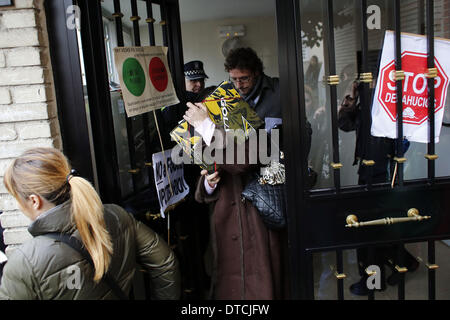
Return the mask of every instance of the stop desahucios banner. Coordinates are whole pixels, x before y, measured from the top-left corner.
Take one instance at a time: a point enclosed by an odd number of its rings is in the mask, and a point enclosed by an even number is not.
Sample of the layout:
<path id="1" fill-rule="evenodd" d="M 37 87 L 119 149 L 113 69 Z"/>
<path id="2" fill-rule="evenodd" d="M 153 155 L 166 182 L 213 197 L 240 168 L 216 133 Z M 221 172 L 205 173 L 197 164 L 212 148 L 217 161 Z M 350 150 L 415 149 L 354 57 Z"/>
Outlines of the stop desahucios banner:
<path id="1" fill-rule="evenodd" d="M 403 134 L 408 140 L 423 143 L 429 142 L 428 99 L 428 93 L 427 40 L 427 36 L 401 33 L 402 67 L 405 77 L 402 83 Z M 371 135 L 380 137 L 397 138 L 397 93 L 395 77 L 395 40 L 393 31 L 386 31 L 375 92 L 372 107 L 372 120 Z M 438 75 L 434 78 L 435 102 L 435 142 L 439 142 L 439 137 L 441 129 L 449 82 L 450 68 L 450 39 L 435 38 L 435 66 Z"/>

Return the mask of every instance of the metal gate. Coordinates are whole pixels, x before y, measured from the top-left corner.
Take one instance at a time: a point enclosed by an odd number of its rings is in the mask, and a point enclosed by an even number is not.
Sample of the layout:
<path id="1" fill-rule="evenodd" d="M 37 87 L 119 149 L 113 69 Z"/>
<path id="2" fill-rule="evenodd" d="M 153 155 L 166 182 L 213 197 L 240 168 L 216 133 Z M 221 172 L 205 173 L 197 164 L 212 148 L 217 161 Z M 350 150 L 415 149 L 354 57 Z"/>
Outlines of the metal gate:
<path id="1" fill-rule="evenodd" d="M 169 149 L 175 144 L 170 141 L 169 132 L 175 125 L 158 110 L 129 118 L 126 115 L 112 56 L 112 49 L 117 46 L 159 45 L 168 47 L 168 61 L 176 92 L 181 104 L 185 105 L 183 61 L 178 0 L 107 0 L 103 1 L 81 0 L 47 0 L 45 4 L 48 23 L 53 70 L 55 78 L 59 117 L 65 153 L 80 174 L 96 184 L 103 202 L 119 204 L 162 236 L 174 250 L 181 262 L 183 298 L 200 297 L 206 288 L 200 247 L 206 243 L 201 237 L 199 228 L 204 228 L 204 223 L 197 221 L 201 212 L 186 212 L 190 199 L 176 207 L 171 205 L 166 212 L 166 219 L 162 219 L 153 175 L 152 154 Z M 142 20 L 146 25 L 146 35 L 142 35 Z M 77 27 L 70 28 L 70 18 L 75 18 L 72 24 Z M 168 220 L 169 210 L 172 221 Z"/>
<path id="2" fill-rule="evenodd" d="M 57 46 L 70 46 L 71 52 L 55 50 L 52 54 L 55 65 L 69 65 L 74 73 L 71 77 L 66 68 L 55 68 L 55 77 L 58 84 L 69 82 L 73 88 L 79 88 L 86 101 L 74 101 L 71 97 L 78 95 L 62 85 L 58 85 L 58 99 L 63 102 L 60 106 L 60 118 L 63 123 L 63 139 L 67 146 L 79 145 L 84 144 L 85 153 L 74 152 L 68 157 L 85 164 L 89 162 L 81 160 L 89 154 L 94 158 L 100 193 L 104 201 L 123 202 L 148 191 L 151 196 L 154 187 L 151 160 L 152 153 L 162 151 L 161 143 L 166 148 L 170 143 L 160 112 L 143 114 L 130 118 L 125 116 L 118 80 L 111 76 L 115 67 L 111 55 L 113 47 L 128 45 L 141 46 L 141 40 L 139 20 L 144 20 L 148 26 L 148 37 L 144 40 L 150 45 L 155 45 L 155 22 L 160 25 L 158 37 L 162 42 L 157 44 L 169 47 L 168 61 L 174 78 L 178 96 L 183 97 L 182 57 L 178 5 L 176 1 L 148 1 L 136 0 L 124 1 L 116 0 L 97 2 L 99 1 L 46 1 L 50 30 L 50 40 Z M 69 131 L 76 120 L 78 125 L 86 121 L 85 117 L 91 120 L 91 141 L 80 141 L 78 132 Z M 75 6 L 78 10 L 80 24 L 76 30 L 66 27 L 66 22 Z M 80 89 L 79 80 L 82 67 L 85 71 L 85 85 Z M 157 10 L 158 22 L 154 17 L 153 10 Z M 82 66 L 78 54 L 83 58 Z M 163 140 L 160 144 L 159 131 Z M 85 102 L 88 108 L 84 108 Z"/>
<path id="3" fill-rule="evenodd" d="M 374 3 L 385 2 L 386 24 L 395 31 L 396 71 L 401 75 L 400 36 L 402 23 L 400 1 L 369 0 L 320 0 L 277 0 L 278 54 L 283 114 L 285 144 L 287 180 L 289 252 L 291 299 L 314 299 L 313 256 L 321 252 L 335 252 L 334 269 L 338 299 L 344 299 L 344 287 L 347 270 L 343 269 L 343 251 L 351 249 L 368 247 L 369 259 L 373 261 L 376 247 L 384 245 L 394 245 L 397 250 L 393 263 L 400 275 L 398 298 L 405 299 L 405 269 L 402 249 L 406 243 L 425 241 L 428 246 L 427 266 L 429 278 L 429 299 L 435 299 L 436 288 L 435 277 L 436 270 L 435 241 L 450 238 L 450 180 L 447 176 L 436 176 L 436 145 L 432 134 L 426 150 L 426 176 L 418 179 L 404 179 L 405 166 L 412 160 L 397 147 L 392 162 L 397 168 L 397 180 L 392 188 L 390 182 L 374 183 L 369 179 L 366 184 L 350 185 L 345 183 L 347 166 L 342 158 L 345 154 L 340 149 L 340 138 L 343 134 L 338 128 L 339 74 L 335 26 L 342 22 L 336 8 L 342 9 L 343 3 L 351 3 L 358 24 L 352 32 L 343 36 L 359 38 L 357 79 L 362 83 L 362 118 L 366 125 L 362 129 L 366 138 L 370 133 L 370 98 L 369 79 L 373 78 L 373 51 L 369 44 L 369 31 L 367 27 L 367 8 Z M 142 196 L 147 199 L 143 208 L 152 207 L 146 196 L 154 200 L 153 179 L 150 163 L 152 153 L 160 151 L 155 119 L 161 119 L 160 112 L 127 118 L 121 112 L 117 100 L 111 93 L 108 60 L 104 48 L 108 46 L 107 31 L 103 22 L 101 2 L 84 0 L 45 0 L 50 42 L 53 48 L 52 54 L 60 120 L 65 152 L 83 176 L 96 180 L 103 201 L 122 204 L 137 203 Z M 329 184 L 317 189 L 307 189 L 305 182 L 308 176 L 306 124 L 305 82 L 303 56 L 305 49 L 302 40 L 305 35 L 303 26 L 310 24 L 313 17 L 308 16 L 307 6 L 312 3 L 320 6 L 320 10 L 312 13 L 321 19 L 317 25 L 320 39 L 310 38 L 323 42 L 326 91 L 326 113 L 330 126 L 329 161 Z M 143 41 L 138 22 L 144 19 L 148 26 L 148 43 L 152 45 L 156 42 L 154 22 L 161 24 L 161 44 L 169 47 L 169 63 L 178 97 L 184 102 L 183 52 L 181 42 L 181 27 L 177 0 L 121 0 L 105 0 L 112 8 L 108 14 L 114 23 L 118 46 L 125 46 L 124 21 L 131 21 L 130 41 L 139 47 Z M 425 8 L 417 18 L 418 33 L 427 34 L 429 47 L 428 68 L 434 68 L 434 0 L 418 0 L 417 3 Z M 81 26 L 80 30 L 87 81 L 83 87 L 76 30 L 66 28 L 67 8 L 75 3 L 81 9 Z M 355 223 L 353 215 L 361 222 L 385 219 L 405 220 L 408 210 L 411 215 L 430 216 L 430 219 L 388 225 L 349 228 L 345 225 Z M 434 131 L 433 78 L 428 81 L 429 93 L 429 129 Z M 362 159 L 367 170 L 373 170 L 374 158 Z M 398 97 L 402 96 L 402 80 L 396 80 Z M 155 21 L 154 5 L 159 6 L 161 20 Z M 397 118 L 402 120 L 401 97 L 397 105 Z M 117 135 L 117 125 L 122 125 L 125 131 L 122 136 Z M 403 137 L 402 121 L 398 122 L 398 136 Z M 117 147 L 119 139 L 124 139 L 125 150 Z M 125 172 L 119 166 L 120 160 L 128 163 Z M 166 128 L 160 126 L 161 136 L 168 137 Z M 370 290 L 369 299 L 375 299 L 375 291 Z M 399 138 L 395 143 L 398 147 L 403 142 Z"/>
<path id="4" fill-rule="evenodd" d="M 425 241 L 428 245 L 428 255 L 425 262 L 428 269 L 428 298 L 435 299 L 436 288 L 435 275 L 437 267 L 435 253 L 435 240 L 450 238 L 449 209 L 450 182 L 448 177 L 436 177 L 436 144 L 432 133 L 425 155 L 427 170 L 426 178 L 406 180 L 404 176 L 405 165 L 409 162 L 401 147 L 403 134 L 402 115 L 402 77 L 396 77 L 397 109 L 398 123 L 397 127 L 398 139 L 394 141 L 395 153 L 391 161 L 397 172 L 397 180 L 392 186 L 390 181 L 375 184 L 370 177 L 363 185 L 342 185 L 343 173 L 342 154 L 340 150 L 340 135 L 344 135 L 338 128 L 338 85 L 341 80 L 336 71 L 336 54 L 336 24 L 343 23 L 340 13 L 347 12 L 344 6 L 350 4 L 354 9 L 353 15 L 358 22 L 356 27 L 346 37 L 360 39 L 357 75 L 362 87 L 361 104 L 362 136 L 369 137 L 371 116 L 369 84 L 376 75 L 370 67 L 371 52 L 368 45 L 367 7 L 369 1 L 297 1 L 277 1 L 278 28 L 280 52 L 280 75 L 282 104 L 292 107 L 283 109 L 284 135 L 292 138 L 285 142 L 287 165 L 287 179 L 291 281 L 293 298 L 314 299 L 313 255 L 322 252 L 336 252 L 333 267 L 338 299 L 344 299 L 344 283 L 348 270 L 343 270 L 343 250 L 368 247 L 368 261 L 375 264 L 375 251 L 377 247 L 389 245 L 397 249 L 392 262 L 400 277 L 398 285 L 398 299 L 405 299 L 405 267 L 402 247 L 407 243 Z M 305 50 L 302 40 L 307 35 L 307 40 L 312 40 L 317 33 L 323 36 L 324 55 L 326 90 L 326 114 L 330 122 L 330 158 L 328 163 L 330 170 L 329 184 L 319 189 L 307 190 L 304 182 L 308 176 L 305 146 L 307 112 L 305 108 L 305 81 L 302 54 Z M 416 19 L 420 34 L 426 31 L 428 42 L 428 66 L 430 73 L 434 67 L 434 0 L 416 2 L 425 6 L 418 9 L 422 19 Z M 395 73 L 401 75 L 402 71 L 400 35 L 402 22 L 400 0 L 385 2 L 386 25 L 395 31 Z M 434 80 L 431 76 L 428 80 L 428 123 L 430 132 L 434 132 L 435 125 L 434 112 Z M 366 153 L 366 158 L 359 160 L 372 177 L 375 150 Z M 308 29 L 317 17 L 320 21 L 318 29 Z M 369 290 L 368 299 L 375 299 L 375 290 Z M 357 221 L 370 223 L 358 225 Z M 365 270 L 372 276 L 371 270 Z"/>

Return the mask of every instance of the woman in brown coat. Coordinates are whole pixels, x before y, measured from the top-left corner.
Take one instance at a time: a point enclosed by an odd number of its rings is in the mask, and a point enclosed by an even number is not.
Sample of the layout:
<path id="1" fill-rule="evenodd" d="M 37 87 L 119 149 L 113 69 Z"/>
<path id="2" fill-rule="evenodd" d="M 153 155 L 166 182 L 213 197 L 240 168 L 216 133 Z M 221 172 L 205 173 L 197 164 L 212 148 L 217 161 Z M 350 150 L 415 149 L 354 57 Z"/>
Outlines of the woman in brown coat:
<path id="1" fill-rule="evenodd" d="M 283 273 L 282 262 L 282 231 L 269 230 L 262 221 L 255 207 L 248 201 L 241 201 L 241 193 L 246 183 L 246 179 L 254 167 L 243 165 L 224 165 L 215 173 L 208 177 L 212 182 L 206 182 L 213 184 L 220 178 L 220 182 L 210 196 L 205 188 L 206 171 L 202 171 L 202 176 L 199 181 L 195 196 L 197 201 L 207 203 L 215 202 L 213 213 L 211 217 L 211 238 L 214 255 L 212 282 L 214 299 L 282 299 L 282 277 Z"/>
<path id="2" fill-rule="evenodd" d="M 284 231 L 274 231 L 267 228 L 262 221 L 256 208 L 248 201 L 241 201 L 241 193 L 253 171 L 259 170 L 258 166 L 245 164 L 218 165 L 218 171 L 208 176 L 206 170 L 202 172 L 195 195 L 197 201 L 205 203 L 214 203 L 214 209 L 211 218 L 211 238 L 214 255 L 214 260 L 212 280 L 214 299 L 282 299 L 282 277 L 285 273 L 283 267 Z M 242 97 L 256 112 L 263 121 L 269 118 L 281 120 L 280 96 L 278 79 L 269 77 L 263 73 L 263 66 L 261 61 L 253 50 L 249 48 L 238 48 L 229 54 L 225 62 L 225 70 L 229 73 L 230 79 Z M 206 107 L 199 104 L 195 105 L 187 103 L 189 108 L 183 118 L 196 128 L 206 141 L 209 134 L 201 134 L 209 126 Z"/>

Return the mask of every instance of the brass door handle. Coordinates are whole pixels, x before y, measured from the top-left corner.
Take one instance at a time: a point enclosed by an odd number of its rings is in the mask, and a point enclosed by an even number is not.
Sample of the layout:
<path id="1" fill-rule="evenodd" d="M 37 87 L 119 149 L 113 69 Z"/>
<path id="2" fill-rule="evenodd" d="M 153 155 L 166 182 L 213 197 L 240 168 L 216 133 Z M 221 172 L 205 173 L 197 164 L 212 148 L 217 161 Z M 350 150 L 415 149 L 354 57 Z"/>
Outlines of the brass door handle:
<path id="1" fill-rule="evenodd" d="M 347 223 L 345 227 L 352 227 L 356 228 L 366 226 L 387 225 L 412 221 L 420 221 L 432 218 L 429 216 L 423 216 L 419 215 L 419 211 L 415 208 L 410 208 L 407 213 L 407 217 L 392 218 L 388 217 L 386 218 L 369 221 L 363 222 L 358 222 L 357 216 L 352 214 L 353 215 L 348 215 L 346 219 L 346 223 Z"/>

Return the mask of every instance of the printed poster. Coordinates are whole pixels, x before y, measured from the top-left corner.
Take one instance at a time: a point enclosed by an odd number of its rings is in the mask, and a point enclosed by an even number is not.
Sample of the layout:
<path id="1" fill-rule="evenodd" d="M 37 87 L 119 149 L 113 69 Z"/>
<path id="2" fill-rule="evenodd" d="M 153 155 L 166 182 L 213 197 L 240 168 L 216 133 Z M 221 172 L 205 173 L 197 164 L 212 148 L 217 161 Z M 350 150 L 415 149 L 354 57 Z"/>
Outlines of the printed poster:
<path id="1" fill-rule="evenodd" d="M 115 65 L 118 71 L 127 116 L 131 117 L 164 107 L 179 103 L 174 87 L 167 61 L 167 47 L 159 46 L 144 46 L 142 47 L 118 47 L 114 48 Z"/>

